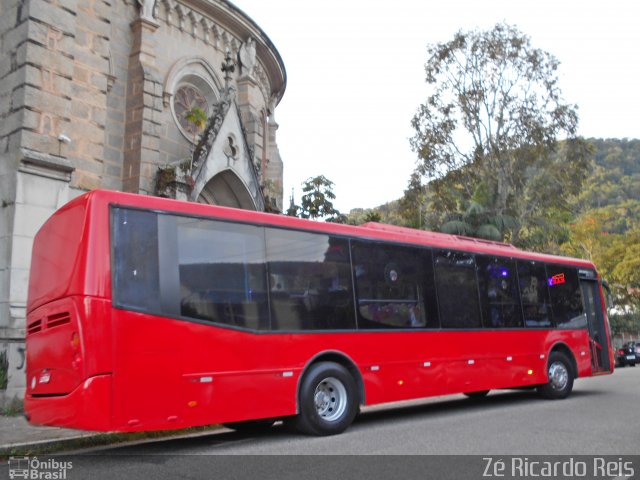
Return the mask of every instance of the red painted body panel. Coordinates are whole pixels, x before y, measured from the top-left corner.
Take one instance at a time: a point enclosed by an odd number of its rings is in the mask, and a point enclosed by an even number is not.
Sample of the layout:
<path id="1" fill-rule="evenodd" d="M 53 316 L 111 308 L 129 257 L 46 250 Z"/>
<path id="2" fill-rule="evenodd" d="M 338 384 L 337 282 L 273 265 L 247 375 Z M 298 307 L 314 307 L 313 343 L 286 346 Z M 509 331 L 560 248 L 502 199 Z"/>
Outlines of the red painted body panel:
<path id="1" fill-rule="evenodd" d="M 287 217 L 107 191 L 94 191 L 71 202 L 54 215 L 36 236 L 28 306 L 26 413 L 33 423 L 99 430 L 141 430 L 162 429 L 292 415 L 296 413 L 296 392 L 301 375 L 311 360 L 323 352 L 336 352 L 351 360 L 361 374 L 366 405 L 436 395 L 546 383 L 546 358 L 554 345 L 565 344 L 575 356 L 579 376 L 591 376 L 588 330 L 530 330 L 420 331 L 256 333 L 116 309 L 111 306 L 111 277 L 109 233 L 109 204 L 126 205 L 142 208 L 391 241 L 425 245 L 569 264 L 594 269 L 590 262 L 524 252 L 508 245 L 477 241 L 453 236 L 380 225 L 357 227 L 306 221 Z M 69 312 L 69 319 L 60 323 L 60 313 Z"/>
<path id="2" fill-rule="evenodd" d="M 111 375 L 101 375 L 89 378 L 67 395 L 42 398 L 34 397 L 30 395 L 25 396 L 25 409 L 32 424 L 49 425 L 97 431 L 109 431 L 113 429 L 111 410 L 112 406 L 111 397 L 112 393 L 111 382 Z"/>

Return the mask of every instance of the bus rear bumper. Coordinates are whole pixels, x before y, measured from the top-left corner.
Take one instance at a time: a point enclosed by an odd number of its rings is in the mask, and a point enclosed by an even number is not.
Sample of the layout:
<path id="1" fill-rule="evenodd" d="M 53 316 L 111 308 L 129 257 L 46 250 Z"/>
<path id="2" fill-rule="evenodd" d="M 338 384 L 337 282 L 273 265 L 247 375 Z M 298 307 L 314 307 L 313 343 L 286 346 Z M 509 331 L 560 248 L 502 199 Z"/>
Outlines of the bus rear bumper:
<path id="1" fill-rule="evenodd" d="M 112 374 L 104 374 L 89 378 L 67 395 L 58 395 L 36 396 L 26 394 L 25 399 L 25 414 L 30 423 L 36 425 L 44 425 L 98 431 L 111 431 L 111 390 Z"/>

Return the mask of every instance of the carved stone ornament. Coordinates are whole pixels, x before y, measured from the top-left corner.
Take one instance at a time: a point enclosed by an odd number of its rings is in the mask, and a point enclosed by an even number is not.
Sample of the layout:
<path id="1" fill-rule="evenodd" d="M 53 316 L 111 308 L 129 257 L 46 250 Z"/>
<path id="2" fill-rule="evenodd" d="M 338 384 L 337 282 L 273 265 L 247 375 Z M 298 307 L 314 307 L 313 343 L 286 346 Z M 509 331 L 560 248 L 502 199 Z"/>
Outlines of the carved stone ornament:
<path id="1" fill-rule="evenodd" d="M 255 41 L 250 36 L 247 41 L 242 45 L 238 52 L 238 56 L 242 69 L 241 71 L 242 75 L 253 76 L 254 71 L 256 64 L 256 46 Z"/>
<path id="2" fill-rule="evenodd" d="M 136 0 L 140 6 L 140 18 L 147 20 L 154 21 L 154 9 L 156 0 Z"/>

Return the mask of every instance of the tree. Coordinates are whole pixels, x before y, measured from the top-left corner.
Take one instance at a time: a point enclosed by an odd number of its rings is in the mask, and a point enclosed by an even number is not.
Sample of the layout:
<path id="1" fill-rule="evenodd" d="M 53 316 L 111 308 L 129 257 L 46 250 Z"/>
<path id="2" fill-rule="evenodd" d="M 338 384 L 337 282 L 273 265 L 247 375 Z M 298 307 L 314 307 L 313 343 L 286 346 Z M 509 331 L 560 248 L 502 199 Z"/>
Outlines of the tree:
<path id="1" fill-rule="evenodd" d="M 616 333 L 640 331 L 640 228 L 626 232 L 622 234 L 609 232 L 607 225 L 616 225 L 611 221 L 620 214 L 609 208 L 588 210 L 570 225 L 570 239 L 561 246 L 563 253 L 573 256 L 585 258 L 595 263 L 601 276 L 608 281 L 611 286 L 615 298 L 616 310 L 612 315 L 612 327 Z"/>
<path id="2" fill-rule="evenodd" d="M 423 185 L 421 176 L 418 172 L 414 172 L 410 177 L 407 187 L 404 191 L 404 195 L 399 202 L 399 212 L 404 226 L 421 229 L 424 225 L 424 208 L 426 201 L 426 193 L 425 186 Z"/>
<path id="3" fill-rule="evenodd" d="M 290 206 L 287 212 L 290 216 L 299 216 L 306 219 L 324 219 L 328 221 L 341 222 L 346 221 L 346 217 L 339 212 L 334 206 L 332 202 L 336 197 L 333 191 L 334 183 L 322 175 L 308 178 L 302 185 L 303 193 L 300 207 L 293 202 L 293 194 L 291 197 Z"/>
<path id="4" fill-rule="evenodd" d="M 458 32 L 450 42 L 429 46 L 429 59 L 425 65 L 426 81 L 432 91 L 411 121 L 415 134 L 410 144 L 419 157 L 417 172 L 440 184 L 431 194 L 443 193 L 442 203 L 454 220 L 472 207 L 471 200 L 479 191 L 483 191 L 483 203 L 479 203 L 488 217 L 501 220 L 494 222 L 502 237 L 517 243 L 530 232 L 531 227 L 542 224 L 550 208 L 566 209 L 563 198 L 577 193 L 587 171 L 586 144 L 575 136 L 578 120 L 576 107 L 563 102 L 557 76 L 558 61 L 549 53 L 532 47 L 530 39 L 512 26 L 498 23 L 491 31 Z M 557 138 L 564 134 L 569 139 L 557 150 Z"/>

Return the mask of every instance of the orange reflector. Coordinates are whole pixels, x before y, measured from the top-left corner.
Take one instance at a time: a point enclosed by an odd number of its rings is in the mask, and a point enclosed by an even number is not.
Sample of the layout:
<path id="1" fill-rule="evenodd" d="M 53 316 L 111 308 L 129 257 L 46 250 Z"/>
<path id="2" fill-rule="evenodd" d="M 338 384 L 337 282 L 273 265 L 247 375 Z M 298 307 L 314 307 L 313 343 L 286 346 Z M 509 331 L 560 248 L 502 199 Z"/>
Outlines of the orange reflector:
<path id="1" fill-rule="evenodd" d="M 187 403 L 188 407 L 192 408 L 197 406 L 197 401 L 190 401 Z"/>
<path id="2" fill-rule="evenodd" d="M 527 373 L 529 374 L 527 375 L 532 375 L 533 374 L 533 370 L 529 369 Z"/>
<path id="3" fill-rule="evenodd" d="M 71 347 L 75 350 L 77 350 L 79 348 L 80 342 L 79 336 L 77 332 L 73 332 L 72 336 L 71 337 Z"/>

